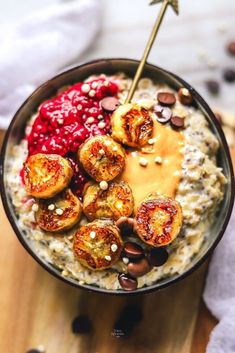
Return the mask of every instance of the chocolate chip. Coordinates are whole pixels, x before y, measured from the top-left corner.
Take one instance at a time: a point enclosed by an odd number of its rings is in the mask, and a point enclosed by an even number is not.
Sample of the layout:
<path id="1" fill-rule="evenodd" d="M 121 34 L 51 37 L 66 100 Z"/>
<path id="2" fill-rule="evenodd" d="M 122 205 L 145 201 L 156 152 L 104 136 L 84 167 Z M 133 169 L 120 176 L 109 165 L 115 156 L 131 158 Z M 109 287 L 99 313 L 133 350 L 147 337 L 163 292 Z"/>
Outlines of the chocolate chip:
<path id="1" fill-rule="evenodd" d="M 154 107 L 154 111 L 157 117 L 157 121 L 161 123 L 166 123 L 171 119 L 172 115 L 172 111 L 171 109 L 167 107 L 163 107 L 159 105 L 158 105 Z"/>
<path id="2" fill-rule="evenodd" d="M 159 92 L 157 95 L 157 99 L 160 104 L 170 106 L 174 104 L 175 104 L 176 100 L 175 95 L 173 93 L 167 92 Z"/>
<path id="3" fill-rule="evenodd" d="M 134 278 L 128 275 L 129 274 L 119 274 L 118 279 L 121 286 L 124 290 L 128 291 L 132 291 L 136 289 L 138 284 L 136 278 Z"/>
<path id="4" fill-rule="evenodd" d="M 175 128 L 180 128 L 184 127 L 184 119 L 177 116 L 173 116 L 171 119 L 171 125 Z"/>
<path id="5" fill-rule="evenodd" d="M 235 41 L 233 41 L 229 43 L 227 47 L 227 50 L 230 55 L 235 56 Z"/>
<path id="6" fill-rule="evenodd" d="M 129 235 L 134 232 L 133 231 L 135 228 L 136 222 L 133 218 L 127 217 L 120 217 L 116 222 L 116 226 L 120 229 L 122 237 L 123 236 Z"/>
<path id="7" fill-rule="evenodd" d="M 105 110 L 109 112 L 111 112 L 115 111 L 120 104 L 118 100 L 116 98 L 112 97 L 105 97 L 107 98 L 103 98 L 101 102 L 101 107 Z"/>
<path id="8" fill-rule="evenodd" d="M 128 272 L 132 277 L 140 277 L 144 275 L 150 271 L 151 270 L 151 266 L 146 258 L 142 258 L 137 262 L 129 262 L 127 266 Z"/>
<path id="9" fill-rule="evenodd" d="M 161 117 L 161 114 L 164 107 L 160 105 L 155 105 L 154 107 L 154 111 L 157 116 Z"/>
<path id="10" fill-rule="evenodd" d="M 165 248 L 161 247 L 162 248 L 151 249 L 151 250 L 148 257 L 150 264 L 155 267 L 162 266 L 168 259 L 168 255 L 169 257 L 167 250 Z"/>
<path id="11" fill-rule="evenodd" d="M 124 338 L 129 337 L 133 330 L 136 325 L 141 321 L 143 316 L 142 313 L 141 307 L 137 305 L 128 305 L 123 308 L 123 309 L 120 316 L 116 322 L 115 322 L 113 330 L 113 335 L 120 338 Z"/>
<path id="12" fill-rule="evenodd" d="M 139 258 L 143 256 L 144 255 L 144 251 L 142 247 L 138 244 L 133 242 L 126 242 L 124 245 L 124 249 L 125 255 L 129 258 Z"/>
<path id="13" fill-rule="evenodd" d="M 178 90 L 178 97 L 180 102 L 184 105 L 191 105 L 193 101 L 193 98 L 191 92 L 186 88 L 183 87 Z"/>
<path id="14" fill-rule="evenodd" d="M 224 71 L 223 76 L 225 81 L 229 83 L 233 83 L 235 80 L 235 70 L 231 69 L 227 69 L 225 70 Z"/>
<path id="15" fill-rule="evenodd" d="M 43 353 L 37 349 L 31 349 L 26 352 L 27 353 Z"/>
<path id="16" fill-rule="evenodd" d="M 138 323 L 142 318 L 142 313 L 141 308 L 137 305 L 129 305 L 125 307 L 123 311 L 123 318 L 131 322 Z"/>
<path id="17" fill-rule="evenodd" d="M 90 332 L 92 327 L 90 320 L 86 315 L 80 315 L 76 317 L 75 317 L 73 321 L 72 322 L 72 332 L 75 334 L 85 334 Z"/>
<path id="18" fill-rule="evenodd" d="M 208 90 L 210 93 L 215 95 L 219 93 L 220 89 L 220 86 L 218 81 L 214 80 L 209 80 L 205 82 L 206 84 L 206 86 Z"/>

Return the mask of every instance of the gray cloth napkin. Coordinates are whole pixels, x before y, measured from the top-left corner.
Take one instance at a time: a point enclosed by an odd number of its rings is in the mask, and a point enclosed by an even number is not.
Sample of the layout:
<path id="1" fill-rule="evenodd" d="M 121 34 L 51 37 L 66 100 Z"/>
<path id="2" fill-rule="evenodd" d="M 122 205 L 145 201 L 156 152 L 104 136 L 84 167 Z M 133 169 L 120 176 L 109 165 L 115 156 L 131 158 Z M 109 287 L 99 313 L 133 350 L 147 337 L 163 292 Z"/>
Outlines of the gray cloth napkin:
<path id="1" fill-rule="evenodd" d="M 11 31 L 0 37 L 0 128 L 6 128 L 11 120 L 15 112 L 21 104 L 33 91 L 39 84 L 50 78 L 55 74 L 63 67 L 79 56 L 91 43 L 95 38 L 101 23 L 101 5 L 100 0 L 80 0 L 64 2 L 59 2 L 55 0 L 52 5 L 37 12 L 29 15 L 12 27 Z"/>
<path id="2" fill-rule="evenodd" d="M 207 347 L 206 353 L 235 353 L 235 206 L 227 229 L 221 241 L 215 251 L 210 265 L 203 296 L 206 304 L 214 316 L 220 321 L 212 332 L 209 343 Z"/>

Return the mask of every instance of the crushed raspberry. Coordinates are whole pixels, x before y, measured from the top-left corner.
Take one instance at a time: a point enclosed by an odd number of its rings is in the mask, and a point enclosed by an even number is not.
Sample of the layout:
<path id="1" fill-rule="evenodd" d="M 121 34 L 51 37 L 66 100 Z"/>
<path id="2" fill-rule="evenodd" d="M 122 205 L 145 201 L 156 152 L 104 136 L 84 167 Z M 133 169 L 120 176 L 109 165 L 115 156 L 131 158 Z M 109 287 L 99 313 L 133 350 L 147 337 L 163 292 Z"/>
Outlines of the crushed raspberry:
<path id="1" fill-rule="evenodd" d="M 56 154 L 63 156 L 71 156 L 75 155 L 79 147 L 87 138 L 97 135 L 103 135 L 110 132 L 110 118 L 111 114 L 103 110 L 100 103 L 102 99 L 108 96 L 116 97 L 118 92 L 118 87 L 116 83 L 107 80 L 102 76 L 88 82 L 80 82 L 75 84 L 63 92 L 41 104 L 38 114 L 35 120 L 30 133 L 27 138 L 28 144 L 28 154 L 32 155 L 37 153 Z M 72 185 L 77 191 L 79 198 L 87 178 L 83 172 L 77 169 L 76 171 L 73 164 L 74 174 Z M 105 124 L 98 124 L 101 122 Z"/>
<path id="2" fill-rule="evenodd" d="M 118 91 L 118 86 L 113 82 L 108 81 L 103 78 L 99 78 L 84 84 L 89 86 L 89 91 L 84 93 L 82 89 L 84 83 L 77 83 L 57 96 L 45 102 L 40 106 L 38 115 L 33 125 L 31 132 L 28 137 L 28 147 L 29 155 L 40 153 L 51 153 L 58 154 L 63 156 L 70 152 L 76 152 L 79 146 L 89 137 L 96 135 L 102 135 L 110 132 L 110 113 L 104 111 L 100 105 L 100 101 L 107 96 L 116 96 Z M 100 121 L 105 122 L 105 126 L 102 130 L 97 126 Z M 90 122 L 89 117 L 94 118 L 94 121 Z"/>

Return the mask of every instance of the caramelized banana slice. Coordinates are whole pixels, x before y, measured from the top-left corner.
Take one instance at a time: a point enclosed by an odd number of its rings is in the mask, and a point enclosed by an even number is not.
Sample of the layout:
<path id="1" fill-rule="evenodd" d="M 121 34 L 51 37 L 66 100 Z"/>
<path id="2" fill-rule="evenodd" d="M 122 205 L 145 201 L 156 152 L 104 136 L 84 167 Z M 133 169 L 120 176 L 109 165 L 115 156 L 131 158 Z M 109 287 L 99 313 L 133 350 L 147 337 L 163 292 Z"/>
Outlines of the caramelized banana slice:
<path id="1" fill-rule="evenodd" d="M 165 246 L 173 241 L 179 233 L 182 225 L 182 210 L 180 204 L 175 200 L 169 197 L 162 196 L 156 195 L 151 195 L 144 201 L 143 201 L 137 211 L 136 218 L 136 230 L 139 237 L 146 243 L 152 246 L 157 247 Z"/>
<path id="2" fill-rule="evenodd" d="M 118 107 L 115 111 L 111 117 L 112 137 L 117 141 L 123 144 L 133 147 L 141 147 L 145 145 L 148 141 L 152 134 L 153 130 L 153 120 L 149 111 L 145 108 L 136 104 L 125 104 Z"/>
<path id="3" fill-rule="evenodd" d="M 35 218 L 37 223 L 39 227 L 46 231 L 53 232 L 58 232 L 67 230 L 73 227 L 79 220 L 81 216 L 82 208 L 81 204 L 78 198 L 74 195 L 70 189 L 67 189 L 55 197 L 49 200 L 40 200 L 38 204 L 39 206 L 38 210 L 35 214 Z"/>
<path id="4" fill-rule="evenodd" d="M 123 248 L 123 243 L 120 235 L 119 230 L 112 221 L 106 220 L 96 220 L 79 228 L 74 237 L 73 250 L 75 256 L 81 264 L 88 268 L 92 270 L 100 270 L 108 268 L 114 264 L 120 257 L 121 252 Z"/>
<path id="5" fill-rule="evenodd" d="M 110 184 L 107 190 L 102 190 L 98 184 L 94 183 L 90 183 L 85 190 L 83 198 L 83 209 L 84 213 L 89 220 L 93 220 L 99 218 L 110 218 L 114 220 L 118 220 L 121 216 L 129 216 L 133 213 L 134 201 L 131 189 L 126 182 L 120 181 L 122 182 L 114 182 Z"/>
<path id="6" fill-rule="evenodd" d="M 25 188 L 27 193 L 37 198 L 41 198 L 45 199 L 50 198 L 54 196 L 65 188 L 69 183 L 71 179 L 73 172 L 69 162 L 64 158 L 58 155 L 54 154 L 45 154 L 39 153 L 29 157 L 24 164 L 24 176 Z"/>
<path id="7" fill-rule="evenodd" d="M 109 181 L 115 178 L 123 169 L 125 165 L 125 152 L 121 146 L 117 143 L 109 136 L 105 135 L 106 136 L 98 136 L 90 138 L 81 146 L 78 152 L 78 156 L 81 163 L 83 167 L 89 175 L 97 181 Z"/>

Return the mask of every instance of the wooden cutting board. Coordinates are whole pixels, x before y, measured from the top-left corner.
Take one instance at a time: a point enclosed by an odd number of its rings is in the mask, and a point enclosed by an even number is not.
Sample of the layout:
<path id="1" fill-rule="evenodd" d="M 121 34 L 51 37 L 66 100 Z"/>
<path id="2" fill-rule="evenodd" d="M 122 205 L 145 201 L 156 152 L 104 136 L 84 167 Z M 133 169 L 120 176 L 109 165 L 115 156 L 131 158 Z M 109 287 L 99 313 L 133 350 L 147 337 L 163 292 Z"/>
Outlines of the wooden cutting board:
<path id="1" fill-rule="evenodd" d="M 190 276 L 173 286 L 156 293 L 128 298 L 109 296 L 91 293 L 73 288 L 54 278 L 39 266 L 22 247 L 11 228 L 5 215 L 1 204 L 0 207 L 1 231 L 0 238 L 0 283 L 1 287 L 0 296 L 0 353 L 24 353 L 33 348 L 43 345 L 46 353 L 180 353 L 204 353 L 210 333 L 216 322 L 206 309 L 201 300 L 201 295 L 204 283 L 207 264 L 204 265 Z M 125 306 L 130 304 L 135 304 L 142 310 L 143 318 L 137 325 L 129 338 L 117 338 L 114 329 L 114 324 Z M 71 321 L 79 314 L 88 315 L 92 322 L 93 330 L 87 335 L 74 335 L 71 330 Z"/>

